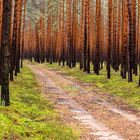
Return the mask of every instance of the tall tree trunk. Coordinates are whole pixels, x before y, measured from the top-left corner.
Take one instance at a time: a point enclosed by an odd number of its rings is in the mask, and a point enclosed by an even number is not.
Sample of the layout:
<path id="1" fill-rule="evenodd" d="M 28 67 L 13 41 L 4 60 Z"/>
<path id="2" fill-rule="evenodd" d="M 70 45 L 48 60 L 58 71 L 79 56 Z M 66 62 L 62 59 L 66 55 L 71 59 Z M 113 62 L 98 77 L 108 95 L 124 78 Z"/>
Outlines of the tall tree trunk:
<path id="1" fill-rule="evenodd" d="M 140 45 L 139 47 L 140 43 L 140 38 L 139 40 L 140 34 L 139 36 L 140 32 L 140 18 L 139 20 L 140 14 L 140 0 L 138 0 L 138 26 L 137 39 L 137 44 L 138 48 L 137 46 L 138 50 L 137 49 L 138 53 L 138 57 L 139 69 L 139 81 L 138 85 L 140 88 Z"/>
<path id="2" fill-rule="evenodd" d="M 133 25 L 132 29 L 133 27 L 132 40 L 132 47 L 133 45 L 132 50 L 132 62 L 133 72 L 136 76 L 137 74 L 137 54 L 136 39 L 136 16 L 137 18 L 136 11 L 136 0 L 132 0 L 131 2 L 131 6 L 132 20 L 132 27 Z"/>
<path id="3" fill-rule="evenodd" d="M 3 14 L 2 19 L 3 23 L 2 24 L 2 36 L 1 40 L 2 38 L 1 47 L 1 55 L 2 61 L 1 68 L 2 76 L 1 74 L 2 78 L 1 76 L 2 81 L 1 94 L 1 99 L 2 105 L 8 106 L 10 105 L 9 92 L 9 64 L 10 64 L 9 59 L 10 53 L 9 55 L 10 41 L 10 29 L 11 25 L 10 27 L 11 19 L 10 21 L 11 17 L 12 1 L 10 0 L 4 0 L 3 3 Z"/>
<path id="4" fill-rule="evenodd" d="M 24 36 L 25 32 L 24 34 L 25 30 L 25 22 L 26 8 L 26 0 L 24 0 L 24 4 L 23 2 L 24 6 L 24 11 L 23 16 L 23 20 L 22 33 L 22 40 L 21 53 L 21 68 L 23 68 L 23 64 L 24 50 Z"/>
<path id="5" fill-rule="evenodd" d="M 108 41 L 107 56 L 107 78 L 110 79 L 111 77 L 111 72 L 110 74 L 111 67 L 110 69 L 111 65 L 110 67 L 111 63 L 111 48 L 112 40 L 111 42 L 112 30 L 112 19 L 111 21 L 112 15 L 112 0 L 108 0 L 108 17 L 109 25 L 108 23 L 109 28 L 108 26 L 109 29 L 108 34 Z"/>
<path id="6" fill-rule="evenodd" d="M 3 1 L 0 1 L 0 43 L 1 41 L 1 37 L 2 23 L 2 14 L 3 8 L 2 10 L 3 5 Z M 1 42 L 0 45 L 0 68 L 1 66 L 1 60 L 2 62 L 1 57 Z M 1 68 L 0 71 L 0 86 L 1 84 L 1 79 L 2 81 L 1 76 Z"/>
<path id="7" fill-rule="evenodd" d="M 80 24 L 81 29 L 80 31 L 81 35 L 80 33 L 80 47 L 81 45 L 80 50 L 80 70 L 82 70 L 84 66 L 84 1 L 81 1 L 82 10 L 81 14 L 83 15 L 81 15 Z"/>
<path id="8" fill-rule="evenodd" d="M 88 71 L 87 70 L 87 38 L 88 40 L 87 36 L 88 38 L 87 29 L 87 15 L 88 17 L 87 12 L 87 0 L 83 1 L 85 2 L 84 5 L 84 47 L 83 51 L 84 63 L 84 72 Z"/>
<path id="9" fill-rule="evenodd" d="M 133 44 L 134 46 L 133 41 L 133 22 L 131 10 L 132 6 L 131 8 L 132 4 L 131 6 L 131 1 L 129 0 L 127 0 L 128 13 L 129 17 L 129 39 L 128 54 L 128 82 L 132 82 L 132 71 L 134 58 L 133 57 L 133 52 L 134 54 L 133 49 L 134 49 L 133 46 L 134 48 Z"/>
<path id="10" fill-rule="evenodd" d="M 87 48 L 87 73 L 90 73 L 90 0 L 87 0 L 87 16 L 88 14 L 87 21 L 87 25 L 88 27 L 87 26 L 88 31 L 88 35 Z"/>
<path id="11" fill-rule="evenodd" d="M 18 7 L 18 25 L 17 30 L 18 34 L 17 39 L 17 48 L 16 52 L 15 67 L 15 76 L 17 76 L 17 73 L 20 73 L 20 59 L 21 45 L 21 25 L 22 25 L 21 21 L 22 17 L 21 19 L 22 15 L 22 6 L 23 0 L 20 0 Z"/>
<path id="12" fill-rule="evenodd" d="M 96 0 L 96 43 L 95 47 L 96 45 L 95 49 L 95 53 L 94 68 L 94 72 L 98 75 L 99 75 L 100 67 L 100 49 L 101 45 L 100 38 L 100 34 L 101 20 L 101 1 L 100 0 Z"/>
<path id="13" fill-rule="evenodd" d="M 128 69 L 127 64 L 128 59 L 127 57 L 128 43 L 128 11 L 127 2 L 126 0 L 122 0 L 122 51 L 121 49 L 122 53 L 122 57 L 121 60 L 122 58 L 121 67 L 121 75 L 123 79 L 126 79 L 126 74 Z"/>
<path id="14" fill-rule="evenodd" d="M 11 52 L 10 55 L 10 80 L 13 81 L 14 79 L 13 74 L 15 67 L 16 52 L 17 42 L 17 28 L 18 24 L 17 26 L 18 18 L 18 7 L 20 0 L 16 0 L 15 2 L 14 11 L 14 15 L 13 28 L 12 43 L 11 49 L 10 52 Z"/>

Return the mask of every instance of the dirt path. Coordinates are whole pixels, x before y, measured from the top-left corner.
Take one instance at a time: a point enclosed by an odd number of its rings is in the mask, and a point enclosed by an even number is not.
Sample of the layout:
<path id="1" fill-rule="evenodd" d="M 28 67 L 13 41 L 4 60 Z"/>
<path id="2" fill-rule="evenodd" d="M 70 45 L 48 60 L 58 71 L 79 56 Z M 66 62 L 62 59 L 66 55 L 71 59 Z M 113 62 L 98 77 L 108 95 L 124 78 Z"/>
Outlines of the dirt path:
<path id="1" fill-rule="evenodd" d="M 71 78 L 60 74 L 55 71 L 50 70 L 45 68 L 33 65 L 28 65 L 36 75 L 43 92 L 46 93 L 47 98 L 52 101 L 55 102 L 57 110 L 61 112 L 63 118 L 66 123 L 75 124 L 83 130 L 83 135 L 82 139 L 89 140 L 87 139 L 115 140 L 125 139 L 128 140 L 140 140 L 140 122 L 139 111 L 137 114 L 135 113 L 124 105 L 123 104 L 123 109 L 120 109 L 120 105 L 117 104 L 118 100 L 108 94 L 102 92 L 98 89 L 90 85 L 85 83 L 81 85 L 81 84 L 75 81 Z"/>

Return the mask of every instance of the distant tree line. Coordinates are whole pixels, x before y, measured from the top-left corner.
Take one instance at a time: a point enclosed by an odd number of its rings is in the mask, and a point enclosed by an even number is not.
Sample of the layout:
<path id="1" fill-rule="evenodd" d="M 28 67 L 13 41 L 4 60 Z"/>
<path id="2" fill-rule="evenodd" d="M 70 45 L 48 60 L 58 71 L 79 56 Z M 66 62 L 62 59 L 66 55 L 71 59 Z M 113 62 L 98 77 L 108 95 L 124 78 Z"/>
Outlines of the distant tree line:
<path id="1" fill-rule="evenodd" d="M 111 67 L 116 71 L 120 71 L 120 76 L 124 79 L 128 78 L 128 82 L 133 82 L 133 75 L 138 75 L 138 72 L 140 63 L 139 59 L 140 59 L 139 51 L 140 53 L 140 18 L 140 1 L 133 0 L 108 0 L 104 1 L 98 0 L 84 0 L 80 1 L 74 0 L 60 0 L 58 5 L 57 3 L 57 10 L 56 5 L 53 0 L 52 1 L 48 1 L 49 8 L 47 18 L 43 12 L 45 7 L 41 6 L 40 2 L 40 13 L 39 20 L 33 25 L 29 24 L 29 29 L 26 33 L 28 42 L 26 46 L 25 54 L 29 59 L 33 59 L 37 62 L 42 63 L 46 61 L 50 63 L 57 62 L 64 67 L 66 65 L 71 68 L 76 66 L 76 63 L 79 63 L 80 69 L 90 74 L 92 64 L 93 66 L 93 70 L 95 74 L 99 75 L 101 70 L 105 64 L 107 71 L 107 78 L 110 79 L 111 77 Z M 35 42 L 30 42 L 31 38 Z M 54 13 L 54 8 L 56 12 L 58 13 Z M 139 84 L 140 87 L 140 81 Z"/>

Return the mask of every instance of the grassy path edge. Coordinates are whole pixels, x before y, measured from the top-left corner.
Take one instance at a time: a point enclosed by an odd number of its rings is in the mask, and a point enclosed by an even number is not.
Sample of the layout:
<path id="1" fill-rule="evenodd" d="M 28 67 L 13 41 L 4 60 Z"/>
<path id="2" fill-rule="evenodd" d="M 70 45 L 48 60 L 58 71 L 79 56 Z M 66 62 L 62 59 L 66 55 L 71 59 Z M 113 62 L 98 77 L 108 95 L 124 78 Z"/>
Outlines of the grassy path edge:
<path id="1" fill-rule="evenodd" d="M 106 70 L 104 69 L 101 71 L 99 76 L 92 73 L 90 74 L 84 73 L 83 71 L 79 70 L 79 69 L 78 65 L 76 68 L 69 69 L 68 67 L 63 67 L 57 66 L 59 65 L 55 63 L 51 65 L 51 64 L 46 63 L 40 66 L 46 67 L 59 72 L 60 73 L 65 74 L 69 76 L 73 77 L 82 82 L 91 83 L 95 86 L 100 89 L 104 92 L 106 92 L 111 94 L 114 96 L 120 97 L 122 99 L 131 107 L 139 111 L 140 109 L 140 88 L 136 85 L 138 85 L 138 77 L 136 76 L 135 75 L 134 80 L 132 83 L 128 83 L 126 79 L 122 79 L 119 72 L 116 72 L 112 70 L 111 74 L 112 76 L 110 80 L 107 79 L 106 74 Z"/>
<path id="2" fill-rule="evenodd" d="M 66 126 L 60 122 L 58 113 L 54 111 L 53 106 L 52 104 L 51 104 L 40 95 L 40 93 L 35 76 L 28 67 L 24 67 L 21 72 L 15 80 L 15 81 L 10 83 L 11 102 L 11 106 L 9 107 L 4 107 L 0 106 L 0 139 L 5 139 L 12 140 L 10 139 L 29 140 L 60 140 L 64 139 L 67 140 L 71 140 L 78 139 L 77 133 L 74 133 L 72 129 L 67 126 Z"/>

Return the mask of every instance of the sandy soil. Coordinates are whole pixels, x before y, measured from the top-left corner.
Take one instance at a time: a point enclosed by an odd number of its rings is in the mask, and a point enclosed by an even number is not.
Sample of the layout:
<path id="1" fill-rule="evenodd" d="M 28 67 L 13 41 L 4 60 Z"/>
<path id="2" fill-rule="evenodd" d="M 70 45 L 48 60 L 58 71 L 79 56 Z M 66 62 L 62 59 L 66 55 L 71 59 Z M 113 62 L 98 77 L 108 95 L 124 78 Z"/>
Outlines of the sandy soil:
<path id="1" fill-rule="evenodd" d="M 99 89 L 91 84 L 86 83 L 82 83 L 76 80 L 72 77 L 67 76 L 60 73 L 56 71 L 39 66 L 33 65 L 28 65 L 36 76 L 37 79 L 42 91 L 45 95 L 47 99 L 55 103 L 56 110 L 60 112 L 63 123 L 69 124 L 76 129 L 80 129 L 82 133 L 81 139 L 88 140 L 92 140 L 96 139 L 103 140 L 118 140 L 122 139 L 131 140 L 140 140 L 140 112 L 136 111 L 131 108 L 120 99 L 108 93 L 104 93 Z"/>

